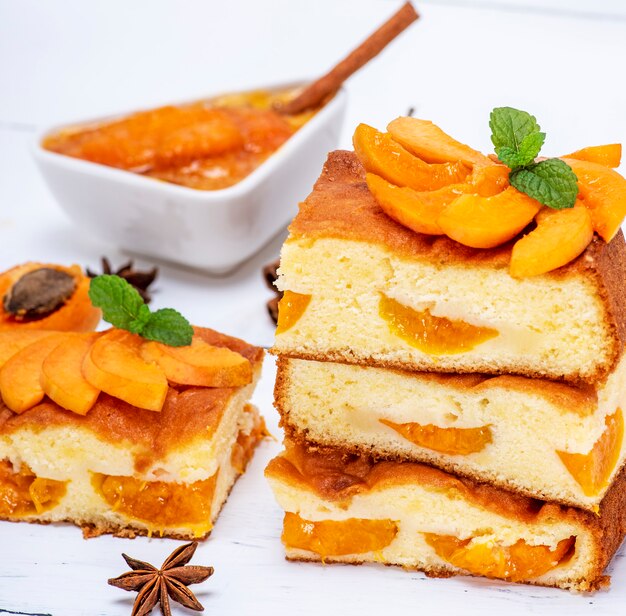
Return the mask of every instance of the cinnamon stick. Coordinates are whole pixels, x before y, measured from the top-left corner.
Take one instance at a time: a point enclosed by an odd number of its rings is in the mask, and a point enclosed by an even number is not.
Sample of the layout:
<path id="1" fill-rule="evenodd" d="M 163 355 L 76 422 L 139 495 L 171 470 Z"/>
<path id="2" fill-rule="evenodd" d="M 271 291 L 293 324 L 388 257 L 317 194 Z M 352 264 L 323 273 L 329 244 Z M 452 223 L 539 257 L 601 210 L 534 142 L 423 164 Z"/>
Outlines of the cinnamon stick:
<path id="1" fill-rule="evenodd" d="M 276 107 L 279 112 L 286 115 L 296 114 L 321 104 L 324 99 L 333 94 L 339 89 L 345 80 L 377 55 L 394 39 L 419 17 L 419 16 L 410 2 L 406 2 L 393 16 L 366 39 L 346 57 L 333 67 L 330 71 L 307 86 L 294 98 Z"/>

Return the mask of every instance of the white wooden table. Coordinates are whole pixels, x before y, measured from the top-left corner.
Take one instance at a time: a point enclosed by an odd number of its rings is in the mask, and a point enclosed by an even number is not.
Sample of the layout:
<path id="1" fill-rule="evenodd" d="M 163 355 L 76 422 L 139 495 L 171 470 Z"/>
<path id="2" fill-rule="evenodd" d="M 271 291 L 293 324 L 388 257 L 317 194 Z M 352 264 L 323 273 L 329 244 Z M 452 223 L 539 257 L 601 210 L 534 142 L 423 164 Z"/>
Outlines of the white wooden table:
<path id="1" fill-rule="evenodd" d="M 96 266 L 102 254 L 119 263 L 125 258 L 116 248 L 80 233 L 60 212 L 35 169 L 29 150 L 35 131 L 51 124 L 315 75 L 328 67 L 398 6 L 392 1 L 299 2 L 291 0 L 237 2 L 141 0 L 38 2 L 34 0 L 0 0 L 0 271 L 28 259 Z M 413 105 L 418 116 L 433 119 L 458 138 L 489 151 L 488 114 L 493 106 L 512 105 L 534 112 L 548 135 L 546 151 L 555 155 L 587 145 L 626 140 L 626 90 L 620 68 L 626 55 L 626 10 L 619 0 L 592 2 L 490 0 L 473 9 L 471 1 L 417 3 L 423 18 L 349 84 L 350 102 L 341 145 L 348 148 L 353 129 L 360 120 L 381 127 Z M 544 614 L 623 614 L 626 607 L 626 560 L 618 554 L 612 565 L 613 587 L 592 597 L 468 578 L 429 580 L 423 574 L 376 566 L 325 566 L 285 563 L 279 538 L 281 515 L 263 478 L 263 466 L 280 448 L 276 441 L 261 445 L 246 475 L 238 482 L 209 540 L 200 546 L 193 562 L 213 565 L 217 573 L 203 585 L 193 587 L 209 614 L 376 614 L 403 611 L 427 615 Z M 121 551 L 157 564 L 177 545 L 175 541 L 143 538 L 133 541 L 104 537 L 85 541 L 76 527 L 0 523 L 0 614 L 48 614 L 56 616 L 124 616 L 130 614 L 133 595 L 108 586 L 105 580 L 126 570 Z M 230 277 L 218 279 L 162 266 L 154 297 L 154 306 L 176 306 L 195 323 L 214 327 L 264 346 L 271 344 L 273 330 L 264 308 L 270 295 L 260 275 L 261 266 L 278 255 L 280 237 Z M 273 433 L 281 438 L 271 401 L 274 367 L 270 358 L 255 397 Z M 190 613 L 175 607 L 174 614 Z"/>

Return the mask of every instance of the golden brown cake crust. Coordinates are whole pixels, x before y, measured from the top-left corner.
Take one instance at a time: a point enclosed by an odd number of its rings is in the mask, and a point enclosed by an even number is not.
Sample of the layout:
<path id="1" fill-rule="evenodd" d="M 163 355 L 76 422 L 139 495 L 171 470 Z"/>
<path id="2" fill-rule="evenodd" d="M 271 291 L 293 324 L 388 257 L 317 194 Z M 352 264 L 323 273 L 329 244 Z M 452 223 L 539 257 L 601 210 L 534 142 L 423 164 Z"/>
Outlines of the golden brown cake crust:
<path id="1" fill-rule="evenodd" d="M 368 457 L 355 455 L 338 448 L 306 446 L 285 440 L 285 452 L 270 462 L 265 472 L 267 477 L 313 492 L 323 499 L 347 505 L 355 495 L 407 483 L 429 485 L 439 489 L 454 490 L 459 496 L 500 515 L 524 522 L 541 522 L 557 518 L 584 526 L 594 537 L 595 550 L 593 572 L 584 580 L 577 581 L 578 590 L 595 590 L 608 584 L 608 577 L 602 573 L 626 535 L 626 469 L 622 469 L 601 503 L 598 514 L 562 505 L 546 502 L 512 493 L 469 479 L 455 476 L 419 463 L 405 462 L 376 461 Z"/>
<path id="2" fill-rule="evenodd" d="M 300 206 L 299 212 L 289 227 L 290 235 L 286 242 L 313 241 L 323 238 L 358 241 L 377 244 L 405 259 L 426 261 L 436 265 L 452 264 L 469 267 L 488 267 L 492 269 L 507 269 L 514 240 L 493 249 L 477 249 L 464 246 L 445 236 L 431 236 L 417 233 L 396 222 L 385 214 L 367 188 L 364 170 L 353 152 L 339 150 L 330 153 L 312 192 Z M 605 319 L 614 341 L 611 362 L 605 366 L 599 366 L 597 373 L 585 381 L 589 383 L 600 380 L 612 370 L 623 350 L 626 340 L 626 248 L 623 234 L 620 230 L 609 244 L 596 236 L 582 254 L 575 260 L 557 270 L 543 275 L 556 281 L 566 277 L 583 276 L 593 283 L 605 307 Z M 325 359 L 307 355 L 307 359 Z M 568 381 L 575 382 L 573 375 Z"/>
<path id="3" fill-rule="evenodd" d="M 87 415 L 82 416 L 63 409 L 48 398 L 22 414 L 15 414 L 0 401 L 0 435 L 23 429 L 43 430 L 52 426 L 80 427 L 96 434 L 103 440 L 111 443 L 130 442 L 136 450 L 135 467 L 140 473 L 156 459 L 161 459 L 171 450 L 184 445 L 199 437 L 209 438 L 218 426 L 228 403 L 238 390 L 234 388 L 215 388 L 170 386 L 162 412 L 155 412 L 138 408 L 102 392 L 97 401 Z M 195 328 L 195 333 L 209 344 L 226 347 L 243 355 L 251 361 L 255 374 L 259 373 L 264 353 L 263 349 L 248 344 L 243 341 L 206 328 Z"/>

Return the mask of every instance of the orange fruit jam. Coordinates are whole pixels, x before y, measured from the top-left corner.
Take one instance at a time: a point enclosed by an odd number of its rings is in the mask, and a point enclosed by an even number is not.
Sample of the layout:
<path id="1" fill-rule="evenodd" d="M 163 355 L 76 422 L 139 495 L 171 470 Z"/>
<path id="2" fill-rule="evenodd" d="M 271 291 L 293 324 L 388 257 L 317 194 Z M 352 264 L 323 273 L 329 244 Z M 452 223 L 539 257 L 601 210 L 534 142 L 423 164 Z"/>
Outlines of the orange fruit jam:
<path id="1" fill-rule="evenodd" d="M 278 305 L 278 321 L 276 331 L 277 334 L 283 333 L 295 325 L 295 323 L 299 320 L 311 301 L 311 295 L 297 293 L 290 291 L 285 291 L 283 296 Z"/>
<path id="2" fill-rule="evenodd" d="M 624 424 L 622 411 L 618 408 L 614 414 L 605 418 L 605 430 L 596 442 L 590 452 L 586 454 L 580 454 L 557 451 L 561 460 L 570 473 L 582 488 L 586 496 L 594 496 L 607 486 L 611 475 L 619 459 L 621 450 L 624 432 Z"/>
<path id="3" fill-rule="evenodd" d="M 42 513 L 53 508 L 59 503 L 66 493 L 66 482 L 38 477 L 25 465 L 16 473 L 11 463 L 7 461 L 0 461 L 0 516 L 25 516 Z"/>
<path id="4" fill-rule="evenodd" d="M 287 512 L 284 518 L 282 540 L 286 547 L 311 551 L 323 557 L 373 552 L 382 550 L 393 541 L 398 531 L 396 523 L 390 520 L 373 520 L 354 518 L 342 521 L 333 521 L 329 520 L 312 522 L 301 518 L 298 514 Z"/>
<path id="5" fill-rule="evenodd" d="M 155 481 L 149 482 L 131 477 L 94 474 L 92 480 L 94 486 L 98 492 L 114 511 L 144 522 L 158 532 L 168 528 L 191 527 L 196 536 L 204 535 L 212 528 L 211 511 L 217 473 L 210 478 L 189 484 Z"/>
<path id="6" fill-rule="evenodd" d="M 406 439 L 419 446 L 450 455 L 465 455 L 481 451 L 488 444 L 492 442 L 492 434 L 489 425 L 475 428 L 443 428 L 430 424 L 424 425 L 413 422 L 399 424 L 380 418 L 381 423 L 395 430 Z"/>
<path id="7" fill-rule="evenodd" d="M 559 565 L 571 552 L 575 544 L 575 537 L 570 537 L 559 542 L 554 550 L 544 545 L 529 545 L 522 539 L 510 546 L 504 546 L 492 543 L 471 543 L 473 538 L 461 540 L 453 536 L 424 533 L 426 541 L 442 559 L 457 567 L 476 575 L 516 582 L 539 577 Z"/>
<path id="8" fill-rule="evenodd" d="M 388 324 L 391 332 L 409 344 L 430 355 L 458 354 L 469 351 L 478 345 L 497 336 L 499 331 L 491 328 L 475 326 L 460 320 L 453 320 L 443 317 L 433 316 L 428 309 L 421 311 L 414 310 L 383 294 L 379 304 L 379 314 Z"/>

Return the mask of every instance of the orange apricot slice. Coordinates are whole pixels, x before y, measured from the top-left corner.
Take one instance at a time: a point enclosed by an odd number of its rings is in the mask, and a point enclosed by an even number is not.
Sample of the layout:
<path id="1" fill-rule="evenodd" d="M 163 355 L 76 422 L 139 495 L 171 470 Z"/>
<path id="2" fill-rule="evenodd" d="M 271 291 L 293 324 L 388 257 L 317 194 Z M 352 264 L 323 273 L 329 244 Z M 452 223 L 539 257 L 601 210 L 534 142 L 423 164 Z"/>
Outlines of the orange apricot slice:
<path id="1" fill-rule="evenodd" d="M 592 162 L 578 160 L 571 158 L 562 159 L 572 168 L 578 179 L 579 195 L 585 206 L 589 209 L 594 230 L 607 242 L 613 238 L 619 229 L 626 215 L 626 181 L 619 173 L 605 166 Z"/>
<path id="2" fill-rule="evenodd" d="M 382 133 L 367 125 L 360 123 L 355 132 L 353 138 L 354 149 L 365 170 L 378 175 L 398 186 L 406 186 L 418 191 L 435 190 L 447 185 L 463 182 L 469 172 L 469 168 L 461 163 L 428 164 L 410 153 L 387 134 Z"/>
<path id="3" fill-rule="evenodd" d="M 387 127 L 391 137 L 405 148 L 426 162 L 431 163 L 461 162 L 471 167 L 476 166 L 495 166 L 494 162 L 486 156 L 470 147 L 454 139 L 436 125 L 430 121 L 409 117 L 399 117 L 391 122 Z"/>
<path id="4" fill-rule="evenodd" d="M 444 428 L 429 424 L 423 425 L 415 422 L 411 422 L 398 424 L 385 419 L 378 419 L 381 423 L 391 428 L 400 434 L 406 439 L 419 446 L 450 455 L 466 455 L 483 450 L 492 440 L 491 430 L 488 425 L 474 428 Z"/>
<path id="5" fill-rule="evenodd" d="M 302 294 L 286 290 L 278 305 L 278 318 L 276 334 L 282 333 L 294 326 L 304 313 L 311 300 L 311 295 L 306 294 Z"/>
<path id="6" fill-rule="evenodd" d="M 202 536 L 212 528 L 211 517 L 213 499 L 217 477 L 217 473 L 211 477 L 188 484 L 157 481 L 148 481 L 132 477 L 94 474 L 91 483 L 113 510 L 134 519 L 142 520 L 158 531 L 181 526 L 192 526 L 192 530 L 196 536 Z"/>
<path id="7" fill-rule="evenodd" d="M 77 334 L 64 340 L 59 344 L 48 354 L 43 362 L 41 372 L 41 385 L 45 394 L 61 407 L 84 416 L 94 405 L 99 394 L 100 390 L 92 385 L 84 376 L 82 372 L 82 367 L 84 360 L 96 338 L 97 334 Z"/>
<path id="8" fill-rule="evenodd" d="M 521 539 L 508 547 L 492 542 L 477 542 L 470 539 L 461 540 L 453 536 L 424 533 L 426 541 L 442 559 L 457 567 L 476 575 L 516 582 L 536 578 L 555 568 L 568 556 L 575 544 L 575 536 L 561 540 L 553 550 L 545 545 L 530 545 Z"/>
<path id="9" fill-rule="evenodd" d="M 369 173 L 365 176 L 368 188 L 385 213 L 397 222 L 417 232 L 432 235 L 440 235 L 444 233 L 436 222 L 444 207 L 469 190 L 469 186 L 465 184 L 455 184 L 433 191 L 419 192 L 407 187 L 399 187 L 394 185 L 377 175 Z"/>
<path id="10" fill-rule="evenodd" d="M 40 380 L 42 365 L 47 356 L 68 334 L 61 334 L 57 333 L 43 338 L 36 342 L 30 344 L 13 355 L 0 370 L 0 392 L 6 406 L 16 413 L 21 413 L 31 408 L 42 401 L 44 393 Z"/>
<path id="11" fill-rule="evenodd" d="M 482 197 L 490 197 L 498 194 L 505 190 L 509 187 L 509 177 L 510 169 L 503 165 L 499 164 L 495 164 L 491 166 L 485 166 L 475 167 L 472 173 L 468 178 L 468 183 L 472 188 L 463 192 L 476 194 Z"/>
<path id="12" fill-rule="evenodd" d="M 379 303 L 379 314 L 387 322 L 391 332 L 399 337 L 409 344 L 430 355 L 457 354 L 468 351 L 480 344 L 497 336 L 499 331 L 491 328 L 472 325 L 464 321 L 433 316 L 428 309 L 418 311 L 404 305 L 396 300 L 381 294 L 381 299 Z"/>
<path id="13" fill-rule="evenodd" d="M 571 158 L 583 161 L 591 162 L 613 168 L 619 167 L 621 161 L 622 149 L 622 145 L 616 143 L 597 146 L 590 146 L 566 155 L 562 158 Z"/>
<path id="14" fill-rule="evenodd" d="M 53 332 L 44 330 L 35 330 L 14 328 L 9 330 L 0 331 L 0 368 L 14 355 L 22 349 L 53 334 Z"/>
<path id="15" fill-rule="evenodd" d="M 509 270 L 511 275 L 516 278 L 528 277 L 543 274 L 556 269 L 570 262 L 581 254 L 593 239 L 593 230 L 591 216 L 586 208 L 578 202 L 575 208 L 556 210 L 547 207 L 541 210 L 537 216 L 537 227 L 515 243 L 512 250 Z"/>
<path id="16" fill-rule="evenodd" d="M 140 350 L 143 340 L 138 336 L 122 330 L 112 329 L 106 332 L 95 341 L 85 357 L 82 368 L 84 377 L 96 388 L 139 408 L 160 412 L 162 408 L 169 388 L 167 380 L 162 370 L 154 364 L 146 362 L 140 355 Z"/>
<path id="17" fill-rule="evenodd" d="M 490 197 L 482 197 L 478 195 L 462 195 L 445 208 L 437 221 L 446 235 L 464 245 L 476 248 L 490 248 L 495 247 L 513 238 L 531 222 L 541 207 L 539 202 L 510 186 L 502 192 Z"/>
<path id="18" fill-rule="evenodd" d="M 618 408 L 614 414 L 606 417 L 604 431 L 589 453 L 585 454 L 580 454 L 557 451 L 559 457 L 570 473 L 582 488 L 586 496 L 596 496 L 606 487 L 619 459 L 623 440 L 624 426 L 622 411 Z"/>
<path id="19" fill-rule="evenodd" d="M 316 553 L 322 557 L 373 552 L 382 550 L 392 542 L 397 534 L 398 530 L 397 524 L 391 520 L 386 519 L 378 520 L 355 518 L 339 521 L 326 520 L 322 521 L 310 521 L 302 518 L 297 514 L 286 511 L 284 519 L 282 538 L 284 545 L 289 548 L 306 550 Z"/>
<path id="20" fill-rule="evenodd" d="M 141 355 L 147 361 L 156 363 L 164 373 L 168 381 L 180 384 L 210 387 L 238 387 L 246 385 L 252 381 L 252 368 L 249 360 L 238 353 L 226 348 L 213 346 L 194 336 L 190 345 L 179 347 L 174 347 L 153 341 L 145 342 L 141 348 Z"/>

